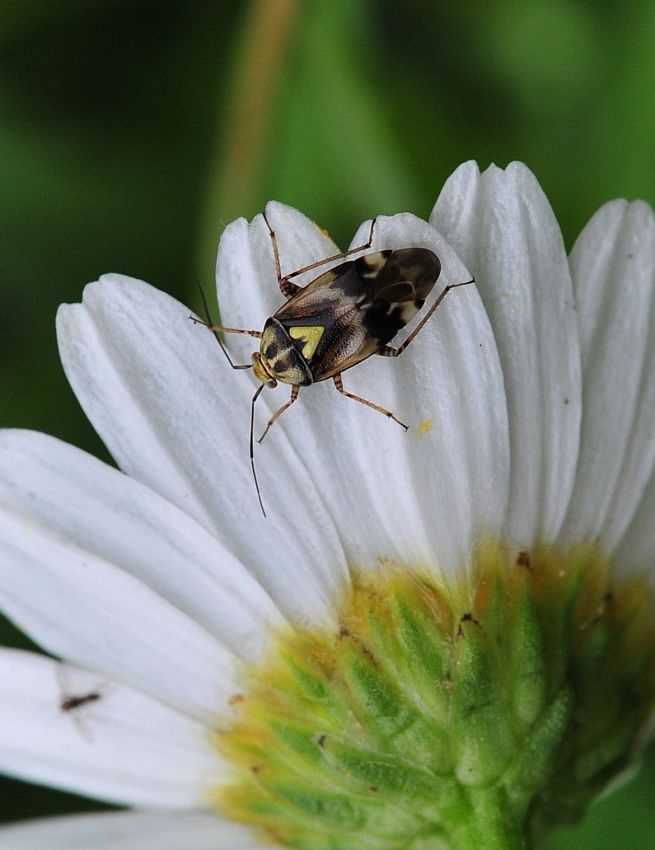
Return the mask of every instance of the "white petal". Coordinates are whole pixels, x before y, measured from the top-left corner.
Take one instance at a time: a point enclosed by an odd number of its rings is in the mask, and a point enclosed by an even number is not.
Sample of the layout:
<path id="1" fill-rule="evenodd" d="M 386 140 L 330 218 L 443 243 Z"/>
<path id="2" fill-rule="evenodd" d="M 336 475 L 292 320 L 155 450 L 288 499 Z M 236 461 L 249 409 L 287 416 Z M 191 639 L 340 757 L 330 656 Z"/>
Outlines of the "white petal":
<path id="1" fill-rule="evenodd" d="M 655 516 L 655 475 L 652 475 L 645 489 L 639 508 L 625 534 L 614 552 L 613 560 L 616 567 L 622 574 L 636 574 L 640 576 L 647 576 L 651 582 L 655 581 L 655 524 L 652 520 Z"/>
<path id="2" fill-rule="evenodd" d="M 136 687 L 183 711 L 200 716 L 214 716 L 236 690 L 236 666 L 234 656 L 191 619 L 132 576 L 100 558 L 66 543 L 20 516 L 0 508 L 0 608 L 21 628 L 51 653 Z"/>
<path id="3" fill-rule="evenodd" d="M 0 650 L 0 770 L 12 775 L 120 804 L 167 808 L 194 808 L 204 806 L 209 788 L 216 785 L 225 774 L 225 766 L 209 745 L 207 728 L 139 692 L 114 682 L 103 681 L 99 674 L 76 669 L 36 654 L 14 650 Z M 61 710 L 61 701 L 72 696 L 81 696 L 91 692 L 99 694 L 100 698 L 69 711 Z"/>
<path id="4" fill-rule="evenodd" d="M 67 375 L 86 412 L 121 468 L 190 514 L 251 570 L 285 615 L 303 622 L 329 617 L 336 587 L 348 576 L 345 560 L 335 531 L 307 474 L 284 439 L 278 441 L 274 452 L 258 467 L 262 493 L 269 503 L 269 520 L 262 518 L 251 478 L 247 453 L 250 398 L 255 383 L 246 376 L 231 373 L 211 333 L 188 321 L 188 312 L 181 304 L 139 281 L 110 274 L 85 289 L 83 305 L 63 305 L 58 314 L 59 345 Z"/>
<path id="5" fill-rule="evenodd" d="M 580 453 L 575 484 L 564 532 L 565 541 L 601 538 L 610 552 L 626 529 L 640 501 L 655 460 L 655 312 L 653 308 L 653 294 L 655 290 L 655 219 L 647 203 L 615 201 L 600 209 L 582 232 L 571 253 L 571 265 L 578 313 L 583 367 L 583 413 Z"/>
<path id="6" fill-rule="evenodd" d="M 452 570 L 468 560 L 472 539 L 499 532 L 508 495 L 509 463 L 508 421 L 501 369 L 491 327 L 475 285 L 453 290 L 407 350 L 398 360 L 373 358 L 347 378 L 349 388 L 366 397 L 389 405 L 411 427 L 408 435 L 390 427 L 371 441 L 370 428 L 386 424 L 372 422 L 365 428 L 360 418 L 368 412 L 347 401 L 350 422 L 359 422 L 360 456 L 366 456 L 367 483 L 384 521 L 397 539 L 408 533 L 413 540 L 420 539 L 412 511 L 422 526 L 428 559 Z M 416 245 L 431 247 L 443 262 L 434 297 L 448 284 L 470 280 L 471 276 L 443 237 L 416 217 L 404 214 L 376 220 L 374 246 L 398 248 Z M 352 244 L 361 244 L 369 230 L 366 222 L 355 236 Z M 406 497 L 399 496 L 408 484 L 412 492 Z M 376 462 L 381 447 L 385 463 Z"/>
<path id="7" fill-rule="evenodd" d="M 263 850 L 270 846 L 255 841 L 250 831 L 243 827 L 222 820 L 209 814 L 195 813 L 177 813 L 173 814 L 137 812 L 108 813 L 51 818 L 12 825 L 0 829 L 0 843 L 9 850 Z"/>
<path id="8" fill-rule="evenodd" d="M 239 562 L 209 533 L 185 513 L 134 480 L 83 452 L 51 437 L 33 432 L 0 430 L 0 506 L 19 514 L 60 539 L 118 566 L 135 576 L 205 628 L 236 654 L 249 661 L 269 645 L 269 628 L 281 625 L 281 618 L 267 595 Z"/>
<path id="9" fill-rule="evenodd" d="M 494 531 L 503 515 L 507 475 L 507 423 L 500 368 L 490 327 L 474 287 L 453 292 L 401 359 L 372 358 L 343 377 L 347 389 L 388 408 L 411 426 L 410 434 L 357 403 L 339 396 L 331 382 L 302 391 L 300 401 L 280 422 L 280 431 L 286 430 L 341 533 L 351 561 L 364 568 L 381 559 L 396 558 L 422 567 L 427 563 L 453 567 L 468 553 L 471 533 Z M 372 248 L 420 246 L 431 247 L 442 259 L 443 271 L 437 288 L 467 279 L 467 273 L 451 249 L 432 227 L 408 214 L 376 220 Z M 288 233 L 276 224 L 284 270 L 321 258 L 331 249 L 321 243 L 316 226 L 305 220 L 287 220 Z M 239 299 L 219 273 L 219 290 L 225 323 L 248 323 Z M 245 255 L 253 254 L 260 242 L 262 222 L 257 218 L 248 230 L 240 224 L 239 249 Z M 352 246 L 364 245 L 371 230 L 367 221 L 353 239 Z M 311 279 L 325 270 L 321 267 L 309 273 Z M 222 243 L 218 269 L 227 246 Z M 301 251 L 307 245 L 314 253 Z M 271 286 L 263 281 L 252 285 Z"/>
<path id="10" fill-rule="evenodd" d="M 493 326 L 502 365 L 509 411 L 511 458 L 511 484 L 505 535 L 521 546 L 543 539 L 554 539 L 560 528 L 572 488 L 578 447 L 581 404 L 580 358 L 570 275 L 560 231 L 547 200 L 531 172 L 519 163 L 512 163 L 504 172 L 492 165 L 482 176 L 473 162 L 461 166 L 446 183 L 430 220 L 446 236 L 472 271 Z"/>

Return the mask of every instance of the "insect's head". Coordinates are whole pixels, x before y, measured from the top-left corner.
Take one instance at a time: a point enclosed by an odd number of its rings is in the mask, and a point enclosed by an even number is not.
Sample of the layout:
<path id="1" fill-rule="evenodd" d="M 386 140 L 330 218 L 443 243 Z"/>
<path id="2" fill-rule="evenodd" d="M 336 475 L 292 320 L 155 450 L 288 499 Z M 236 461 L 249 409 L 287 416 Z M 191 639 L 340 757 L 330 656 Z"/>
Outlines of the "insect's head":
<path id="1" fill-rule="evenodd" d="M 267 320 L 262 333 L 260 350 L 252 355 L 252 366 L 255 376 L 267 386 L 274 387 L 280 382 L 285 384 L 306 386 L 312 383 L 311 369 L 301 353 L 301 348 L 307 344 L 304 338 L 295 333 L 298 329 L 303 333 L 308 329 L 292 327 L 289 331 L 273 316 Z"/>
<path id="2" fill-rule="evenodd" d="M 258 352 L 254 352 L 252 355 L 252 367 L 255 377 L 268 387 L 273 388 L 277 387 L 277 380 L 269 370 L 270 368 L 266 359 Z"/>

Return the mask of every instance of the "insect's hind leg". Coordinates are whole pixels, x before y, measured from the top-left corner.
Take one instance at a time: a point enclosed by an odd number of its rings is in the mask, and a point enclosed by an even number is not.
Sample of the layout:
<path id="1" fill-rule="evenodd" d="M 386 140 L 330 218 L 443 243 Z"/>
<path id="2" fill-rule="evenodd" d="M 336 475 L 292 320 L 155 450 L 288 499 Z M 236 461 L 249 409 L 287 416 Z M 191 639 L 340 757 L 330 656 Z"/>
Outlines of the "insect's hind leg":
<path id="1" fill-rule="evenodd" d="M 264 212 L 263 217 L 269 232 L 272 243 L 277 278 L 279 287 L 283 294 L 288 300 L 304 288 L 294 283 L 290 279 L 325 264 L 339 259 L 343 259 L 351 255 L 371 247 L 376 218 L 372 220 L 367 242 L 362 245 L 354 247 L 309 264 L 283 276 L 281 272 L 281 266 L 276 234 L 268 220 Z"/>
<path id="2" fill-rule="evenodd" d="M 397 347 L 386 345 L 377 352 L 378 355 L 395 357 L 400 355 L 409 345 L 421 330 L 439 306 L 449 292 L 455 288 L 475 283 L 475 278 L 471 280 L 454 284 L 447 285 L 441 292 L 426 314 L 404 342 Z"/>
<path id="3" fill-rule="evenodd" d="M 261 444 L 269 430 L 276 420 L 295 402 L 298 397 L 299 391 L 299 385 L 292 385 L 291 394 L 290 399 L 284 404 L 273 414 L 269 420 L 263 433 L 257 442 Z"/>
<path id="4" fill-rule="evenodd" d="M 343 395 L 353 400 L 357 401 L 386 416 L 396 422 L 406 431 L 408 430 L 408 426 L 402 422 L 390 411 L 377 404 L 365 399 L 364 398 L 349 392 L 344 389 L 342 381 L 341 374 L 333 376 L 333 379 L 336 389 Z"/>

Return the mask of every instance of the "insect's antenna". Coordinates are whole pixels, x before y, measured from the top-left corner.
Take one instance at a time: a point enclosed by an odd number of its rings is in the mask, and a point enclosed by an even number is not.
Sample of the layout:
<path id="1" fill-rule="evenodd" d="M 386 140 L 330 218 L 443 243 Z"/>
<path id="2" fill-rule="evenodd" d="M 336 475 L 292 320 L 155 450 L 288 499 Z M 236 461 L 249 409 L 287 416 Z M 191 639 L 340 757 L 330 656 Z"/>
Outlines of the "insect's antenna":
<path id="1" fill-rule="evenodd" d="M 251 364 L 235 364 L 232 360 L 220 337 L 219 333 L 211 329 L 214 324 L 211 316 L 205 292 L 199 279 L 196 277 L 196 283 L 200 292 L 201 297 L 206 320 L 204 323 L 199 321 L 192 316 L 188 317 L 193 321 L 197 323 L 204 324 L 212 331 L 221 349 L 225 355 L 231 368 L 236 370 L 247 369 L 251 368 Z"/>
<path id="2" fill-rule="evenodd" d="M 204 311 L 206 320 L 208 324 L 213 324 L 213 322 L 210 311 L 205 291 L 199 278 L 197 276 L 195 280 L 200 293 Z"/>
<path id="3" fill-rule="evenodd" d="M 254 464 L 254 416 L 255 404 L 257 399 L 264 388 L 263 382 L 258 388 L 252 398 L 251 405 L 250 435 L 249 440 L 249 447 L 251 467 L 254 481 L 260 506 L 264 517 L 266 517 L 266 513 L 264 508 Z"/>

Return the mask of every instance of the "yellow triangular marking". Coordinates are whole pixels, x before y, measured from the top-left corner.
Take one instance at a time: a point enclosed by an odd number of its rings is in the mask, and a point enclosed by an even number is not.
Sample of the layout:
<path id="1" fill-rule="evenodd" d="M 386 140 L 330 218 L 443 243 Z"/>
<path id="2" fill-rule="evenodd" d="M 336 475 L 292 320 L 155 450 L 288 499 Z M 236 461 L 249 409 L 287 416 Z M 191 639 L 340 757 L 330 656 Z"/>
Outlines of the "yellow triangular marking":
<path id="1" fill-rule="evenodd" d="M 289 328 L 289 334 L 294 339 L 301 340 L 305 343 L 301 352 L 304 358 L 308 361 L 311 359 L 315 352 L 319 342 L 324 332 L 324 327 L 320 326 L 309 326 L 307 327 L 298 326 Z"/>

